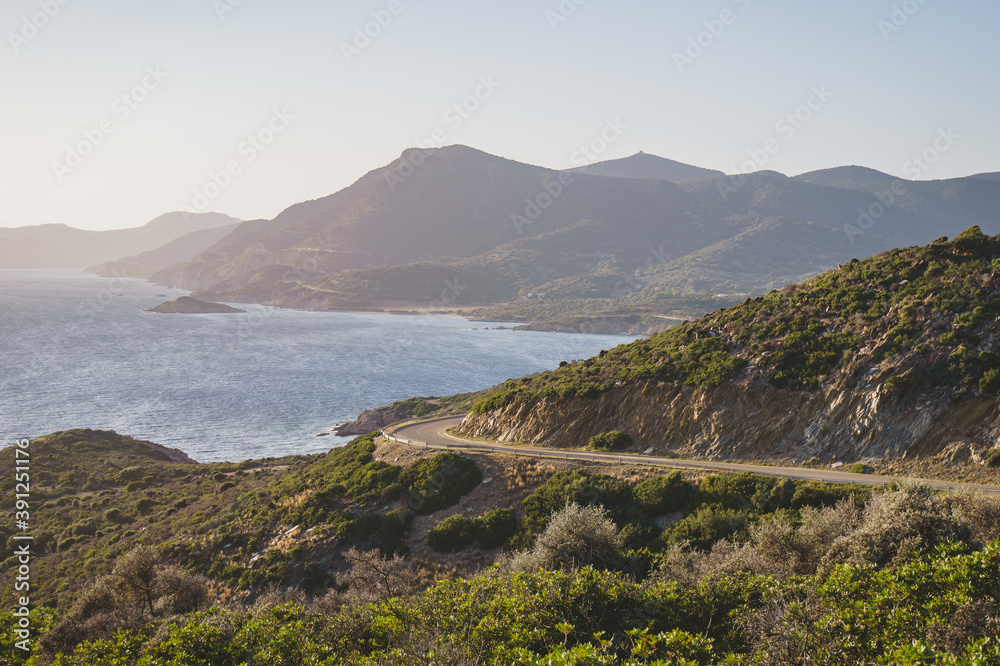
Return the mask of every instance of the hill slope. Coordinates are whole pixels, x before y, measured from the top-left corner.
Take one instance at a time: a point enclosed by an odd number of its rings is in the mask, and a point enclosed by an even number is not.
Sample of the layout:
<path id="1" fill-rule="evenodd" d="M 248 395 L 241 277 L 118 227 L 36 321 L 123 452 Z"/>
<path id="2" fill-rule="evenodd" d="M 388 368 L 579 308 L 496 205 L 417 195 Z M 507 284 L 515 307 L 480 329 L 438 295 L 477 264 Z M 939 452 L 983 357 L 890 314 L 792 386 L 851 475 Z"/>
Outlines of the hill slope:
<path id="1" fill-rule="evenodd" d="M 942 238 L 928 246 L 890 251 L 865 261 L 856 260 L 798 286 L 787 287 L 653 337 L 541 375 L 511 381 L 477 404 L 461 429 L 466 435 L 566 447 L 583 446 L 593 434 L 615 429 L 627 432 L 639 443 L 635 447 L 708 458 L 760 458 L 801 461 L 920 458 L 944 454 L 955 459 L 981 458 L 1000 436 L 1000 353 L 1000 237 L 987 237 L 975 226 L 951 241 Z"/>
<path id="2" fill-rule="evenodd" d="M 214 228 L 194 231 L 153 250 L 132 256 L 90 267 L 87 271 L 106 277 L 126 277 L 147 279 L 153 275 L 174 265 L 189 261 L 202 252 L 220 241 L 237 228 L 237 223 Z"/>
<path id="3" fill-rule="evenodd" d="M 216 213 L 192 214 L 176 212 L 163 215 L 140 227 L 106 231 L 92 231 L 73 228 L 63 224 L 55 224 L 0 229 L 0 269 L 84 269 L 89 266 L 153 250 L 192 232 L 231 225 L 240 221 L 228 216 Z"/>

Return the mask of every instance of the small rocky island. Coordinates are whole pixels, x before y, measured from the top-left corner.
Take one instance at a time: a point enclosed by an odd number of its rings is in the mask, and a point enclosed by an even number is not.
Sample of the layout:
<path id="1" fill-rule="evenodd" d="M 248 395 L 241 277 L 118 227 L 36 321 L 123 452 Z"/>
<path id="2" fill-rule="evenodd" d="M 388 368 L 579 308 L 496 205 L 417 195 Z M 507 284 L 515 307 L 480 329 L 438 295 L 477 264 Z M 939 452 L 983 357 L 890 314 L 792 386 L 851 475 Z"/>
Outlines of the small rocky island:
<path id="1" fill-rule="evenodd" d="M 244 313 L 247 311 L 225 305 L 203 301 L 190 297 L 185 296 L 172 301 L 163 303 L 153 308 L 145 310 L 145 312 L 171 314 L 209 314 L 216 313 L 221 314 Z"/>

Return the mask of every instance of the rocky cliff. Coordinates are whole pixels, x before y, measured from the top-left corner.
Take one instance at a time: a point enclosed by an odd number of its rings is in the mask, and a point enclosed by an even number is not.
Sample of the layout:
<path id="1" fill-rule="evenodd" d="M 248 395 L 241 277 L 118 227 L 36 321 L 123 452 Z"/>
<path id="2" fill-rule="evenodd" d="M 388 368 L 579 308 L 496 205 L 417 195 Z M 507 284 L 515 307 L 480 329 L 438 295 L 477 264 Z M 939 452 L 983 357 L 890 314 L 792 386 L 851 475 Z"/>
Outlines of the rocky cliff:
<path id="1" fill-rule="evenodd" d="M 520 442 L 560 448 L 582 448 L 593 435 L 615 429 L 629 433 L 635 440 L 635 451 L 690 458 L 761 460 L 828 463 L 911 458 L 944 455 L 955 462 L 971 459 L 977 462 L 1000 440 L 1000 410 L 994 397 L 976 396 L 955 400 L 943 390 L 900 397 L 886 390 L 880 374 L 871 374 L 854 385 L 839 386 L 813 393 L 784 390 L 768 386 L 752 388 L 731 384 L 714 387 L 696 387 L 673 383 L 650 383 L 612 389 L 595 399 L 551 396 L 529 403 L 516 402 L 496 411 L 469 415 L 459 431 L 466 436 L 506 442 Z"/>

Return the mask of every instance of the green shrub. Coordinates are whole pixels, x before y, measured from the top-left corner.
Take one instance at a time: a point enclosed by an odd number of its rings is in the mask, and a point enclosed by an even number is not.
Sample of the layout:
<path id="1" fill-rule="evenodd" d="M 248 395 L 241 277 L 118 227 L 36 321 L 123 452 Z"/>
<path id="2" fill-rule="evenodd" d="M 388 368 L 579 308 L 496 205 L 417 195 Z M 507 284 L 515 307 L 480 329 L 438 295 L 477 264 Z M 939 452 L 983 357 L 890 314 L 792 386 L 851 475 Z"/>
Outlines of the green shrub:
<path id="1" fill-rule="evenodd" d="M 869 470 L 868 466 L 862 463 L 855 463 L 849 468 L 849 472 L 853 474 L 868 474 Z"/>
<path id="2" fill-rule="evenodd" d="M 73 523 L 69 528 L 70 533 L 74 536 L 92 536 L 96 534 L 97 528 L 98 526 L 96 521 L 92 519 L 85 519 Z"/>
<path id="3" fill-rule="evenodd" d="M 994 368 L 985 371 L 982 377 L 979 381 L 979 390 L 985 394 L 996 395 L 1000 392 L 1000 369 Z"/>
<path id="4" fill-rule="evenodd" d="M 512 403 L 518 398 L 519 392 L 517 389 L 508 389 L 483 398 L 479 400 L 472 406 L 471 411 L 474 414 L 480 414 L 495 411 L 503 408 Z"/>
<path id="5" fill-rule="evenodd" d="M 116 475 L 116 480 L 120 483 L 124 484 L 133 481 L 137 481 L 141 479 L 145 476 L 145 472 L 143 468 L 139 466 L 133 466 L 120 470 Z"/>
<path id="6" fill-rule="evenodd" d="M 587 448 L 594 451 L 607 452 L 619 451 L 632 446 L 633 442 L 632 438 L 627 434 L 618 430 L 614 430 L 595 435 L 589 440 Z"/>
<path id="7" fill-rule="evenodd" d="M 1000 467 L 1000 448 L 994 448 L 988 451 L 984 459 L 985 465 L 989 467 Z"/>
<path id="8" fill-rule="evenodd" d="M 621 524 L 629 522 L 630 514 L 635 507 L 632 496 L 632 489 L 627 483 L 604 474 L 594 474 L 585 470 L 577 469 L 558 472 L 523 500 L 526 517 L 526 527 L 530 533 L 540 533 L 547 524 L 552 514 L 564 508 L 567 504 L 574 503 L 584 506 L 600 505 L 607 509 L 615 521 Z"/>
<path id="9" fill-rule="evenodd" d="M 718 540 L 732 536 L 744 528 L 747 523 L 747 514 L 715 505 L 702 507 L 672 526 L 665 534 L 669 534 L 669 543 L 678 544 L 688 543 L 692 547 L 699 549 L 709 549 Z"/>
<path id="10" fill-rule="evenodd" d="M 454 515 L 445 519 L 433 528 L 428 535 L 428 546 L 436 552 L 447 553 L 459 552 L 472 544 L 476 538 L 476 527 L 473 521 L 463 515 Z"/>
<path id="11" fill-rule="evenodd" d="M 403 471 L 399 476 L 399 483 L 410 492 L 408 507 L 417 514 L 427 515 L 454 505 L 482 482 L 482 475 L 478 467 L 472 459 L 449 452 L 440 454 L 428 459 L 418 460 Z"/>
<path id="12" fill-rule="evenodd" d="M 135 511 L 141 515 L 148 515 L 155 506 L 156 505 L 155 501 L 147 497 L 144 497 L 137 500 L 134 504 Z"/>
<path id="13" fill-rule="evenodd" d="M 120 509 L 116 508 L 111 508 L 104 513 L 104 517 L 107 521 L 118 524 L 125 524 L 131 522 L 132 518 L 122 513 Z"/>
<path id="14" fill-rule="evenodd" d="M 474 520 L 475 538 L 479 548 L 486 550 L 493 549 L 502 546 L 516 533 L 518 525 L 516 516 L 512 510 L 500 508 L 488 511 L 482 516 Z"/>
<path id="15" fill-rule="evenodd" d="M 678 470 L 667 475 L 654 477 L 643 481 L 637 485 L 634 491 L 636 501 L 652 516 L 659 516 L 686 508 L 694 496 L 695 489 L 693 485 L 683 480 L 682 475 Z"/>
<path id="16" fill-rule="evenodd" d="M 911 379 L 907 374 L 889 377 L 885 382 L 885 386 L 888 392 L 894 394 L 901 394 L 906 392 L 911 386 Z"/>

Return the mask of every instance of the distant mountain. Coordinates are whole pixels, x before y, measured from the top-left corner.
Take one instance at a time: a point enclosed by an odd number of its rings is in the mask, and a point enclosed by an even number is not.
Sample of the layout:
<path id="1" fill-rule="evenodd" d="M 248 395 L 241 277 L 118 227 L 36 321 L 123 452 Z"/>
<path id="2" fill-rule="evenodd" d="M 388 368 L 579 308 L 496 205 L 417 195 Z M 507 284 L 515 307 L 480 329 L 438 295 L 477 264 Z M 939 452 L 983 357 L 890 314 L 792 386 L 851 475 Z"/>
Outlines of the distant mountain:
<path id="1" fill-rule="evenodd" d="M 430 151 L 408 151 L 392 164 L 367 174 L 355 184 L 331 196 L 293 206 L 269 222 L 248 222 L 184 267 L 156 274 L 155 281 L 213 293 L 226 302 L 249 300 L 318 308 L 340 307 L 347 301 L 399 299 L 430 302 L 440 300 L 446 281 L 471 287 L 453 296 L 461 302 L 498 301 L 517 296 L 521 290 L 606 269 L 620 280 L 647 262 L 648 249 L 669 241 L 673 252 L 685 254 L 727 237 L 727 230 L 708 225 L 692 231 L 690 221 L 699 203 L 670 182 L 633 180 L 564 173 L 518 163 L 459 145 Z"/>
<path id="2" fill-rule="evenodd" d="M 220 241 L 240 225 L 236 223 L 215 228 L 191 232 L 156 249 L 133 256 L 109 262 L 88 268 L 87 271 L 106 277 L 114 277 L 147 278 L 174 265 L 189 261 L 202 252 Z"/>
<path id="3" fill-rule="evenodd" d="M 0 269 L 83 269 L 89 266 L 153 250 L 192 232 L 216 228 L 239 223 L 237 219 L 217 213 L 191 214 L 175 212 L 163 215 L 140 227 L 107 231 L 89 231 L 58 224 L 9 228 L 0 228 Z"/>
<path id="4" fill-rule="evenodd" d="M 723 172 L 694 166 L 641 152 L 626 158 L 605 161 L 570 170 L 574 173 L 632 179 L 654 179 L 665 180 L 676 184 L 725 176 Z"/>
<path id="5" fill-rule="evenodd" d="M 985 173 L 979 174 L 972 177 L 996 181 L 1000 181 L 1000 172 L 992 172 L 990 173 Z"/>
<path id="6" fill-rule="evenodd" d="M 699 309 L 713 296 L 761 293 L 891 248 L 922 244 L 977 224 L 990 234 L 1000 232 L 1000 183 L 978 178 L 925 182 L 904 181 L 869 169 L 845 167 L 790 178 L 770 170 L 744 176 L 721 176 L 676 184 L 660 179 L 640 179 L 555 171 L 511 161 L 460 145 L 433 150 L 412 150 L 332 196 L 291 206 L 273 220 L 246 222 L 191 261 L 154 274 L 155 282 L 200 292 L 208 299 L 226 302 L 255 302 L 306 309 L 399 308 L 402 302 L 458 307 L 504 304 L 504 320 L 536 321 L 549 318 L 647 313 L 655 326 L 665 327 L 673 317 L 690 318 L 681 306 L 686 301 Z M 479 309 L 476 316 L 497 319 L 502 311 Z"/>
<path id="7" fill-rule="evenodd" d="M 867 190 L 881 185 L 887 182 L 894 180 L 893 176 L 870 168 L 858 166 L 844 166 L 815 171 L 796 176 L 795 180 L 833 187 L 840 187 L 848 189 L 860 189 Z"/>

